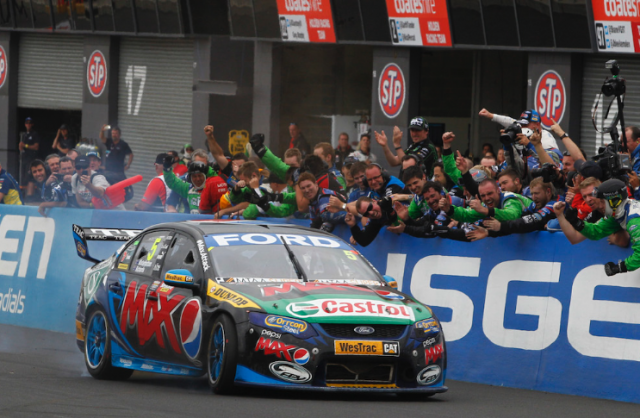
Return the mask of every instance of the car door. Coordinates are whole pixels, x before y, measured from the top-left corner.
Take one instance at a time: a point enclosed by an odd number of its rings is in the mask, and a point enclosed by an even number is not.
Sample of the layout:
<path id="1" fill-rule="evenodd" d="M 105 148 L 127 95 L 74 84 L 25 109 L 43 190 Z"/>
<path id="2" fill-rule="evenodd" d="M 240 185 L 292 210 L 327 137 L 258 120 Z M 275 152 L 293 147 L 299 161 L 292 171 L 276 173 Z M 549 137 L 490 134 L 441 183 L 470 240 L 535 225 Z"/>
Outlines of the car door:
<path id="1" fill-rule="evenodd" d="M 114 273 L 109 278 L 108 286 L 116 318 L 116 326 L 127 350 L 146 358 L 161 360 L 171 360 L 182 353 L 172 317 L 172 313 L 178 308 L 185 296 L 178 297 L 170 292 L 159 292 L 163 288 L 160 274 L 164 257 L 176 233 L 170 230 L 153 230 L 141 236 L 127 247 L 120 256 Z"/>

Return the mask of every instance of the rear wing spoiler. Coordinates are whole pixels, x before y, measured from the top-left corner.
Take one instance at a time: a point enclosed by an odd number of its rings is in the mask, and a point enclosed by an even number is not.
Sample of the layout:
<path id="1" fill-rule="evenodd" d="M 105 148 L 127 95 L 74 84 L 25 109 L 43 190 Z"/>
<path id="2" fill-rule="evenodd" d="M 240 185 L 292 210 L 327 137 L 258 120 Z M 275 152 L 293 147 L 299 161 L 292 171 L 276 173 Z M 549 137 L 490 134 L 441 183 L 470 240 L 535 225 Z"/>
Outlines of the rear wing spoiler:
<path id="1" fill-rule="evenodd" d="M 87 241 L 127 241 L 139 234 L 143 230 L 131 229 L 101 228 L 87 228 L 72 224 L 73 236 L 77 252 L 79 257 L 92 262 L 97 263 L 101 261 L 94 258 L 89 255 Z"/>

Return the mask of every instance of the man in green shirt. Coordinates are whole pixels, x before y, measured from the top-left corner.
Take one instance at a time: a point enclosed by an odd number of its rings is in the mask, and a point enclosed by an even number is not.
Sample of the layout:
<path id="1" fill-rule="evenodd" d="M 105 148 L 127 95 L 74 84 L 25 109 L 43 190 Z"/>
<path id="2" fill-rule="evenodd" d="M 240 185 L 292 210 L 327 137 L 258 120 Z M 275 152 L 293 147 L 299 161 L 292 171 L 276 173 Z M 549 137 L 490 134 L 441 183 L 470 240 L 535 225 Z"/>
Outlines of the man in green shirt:
<path id="1" fill-rule="evenodd" d="M 611 179 L 604 182 L 593 190 L 593 196 L 605 200 L 605 217 L 594 223 L 586 223 L 575 216 L 567 218 L 564 213 L 566 202 L 556 202 L 553 207 L 563 232 L 568 236 L 577 232 L 591 240 L 598 240 L 625 229 L 629 233 L 633 254 L 624 260 L 617 263 L 609 262 L 604 265 L 605 273 L 609 276 L 635 270 L 640 267 L 640 217 L 640 201 L 629 199 L 626 184 L 619 179 Z"/>
<path id="2" fill-rule="evenodd" d="M 517 219 L 521 217 L 524 210 L 531 205 L 532 201 L 525 197 L 514 193 L 506 192 L 501 192 L 495 181 L 491 179 L 487 179 L 478 184 L 478 189 L 479 199 L 472 200 L 468 208 L 452 206 L 449 200 L 444 198 L 440 202 L 440 207 L 447 215 L 455 220 L 462 222 L 474 222 L 481 219 L 488 218 L 494 218 L 500 221 L 504 221 Z"/>

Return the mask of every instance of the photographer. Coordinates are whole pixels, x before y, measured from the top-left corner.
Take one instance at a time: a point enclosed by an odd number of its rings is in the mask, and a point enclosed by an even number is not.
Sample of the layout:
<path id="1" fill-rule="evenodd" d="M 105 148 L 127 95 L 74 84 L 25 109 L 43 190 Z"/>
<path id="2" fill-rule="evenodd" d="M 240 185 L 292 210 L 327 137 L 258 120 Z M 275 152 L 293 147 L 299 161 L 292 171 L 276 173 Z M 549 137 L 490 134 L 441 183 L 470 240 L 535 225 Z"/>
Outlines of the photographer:
<path id="1" fill-rule="evenodd" d="M 70 158 L 66 156 L 60 159 L 60 167 L 58 173 L 51 175 L 47 182 L 42 194 L 44 201 L 39 206 L 38 210 L 41 215 L 46 217 L 46 210 L 53 207 L 78 207 L 76 201 L 73 197 L 71 182 L 74 169 L 73 162 Z"/>
<path id="2" fill-rule="evenodd" d="M 78 156 L 75 161 L 75 166 L 76 172 L 73 176 L 71 181 L 72 187 L 72 193 L 75 195 L 77 203 L 80 208 L 93 208 L 92 197 L 102 198 L 106 190 L 110 185 L 104 175 L 99 174 L 89 169 L 90 162 L 88 157 L 84 156 Z M 124 205 L 120 204 L 113 209 L 125 210 Z"/>
<path id="3" fill-rule="evenodd" d="M 610 179 L 593 189 L 593 196 L 599 199 L 604 199 L 604 205 L 605 217 L 594 224 L 584 222 L 576 217 L 568 218 L 564 215 L 565 202 L 557 202 L 553 207 L 562 229 L 573 244 L 578 243 L 570 238 L 577 233 L 584 239 L 597 240 L 626 229 L 632 242 L 633 254 L 623 261 L 615 262 L 608 262 L 604 267 L 605 273 L 609 276 L 635 270 L 640 267 L 640 216 L 640 202 L 628 198 L 627 187 L 625 183 L 617 179 Z"/>

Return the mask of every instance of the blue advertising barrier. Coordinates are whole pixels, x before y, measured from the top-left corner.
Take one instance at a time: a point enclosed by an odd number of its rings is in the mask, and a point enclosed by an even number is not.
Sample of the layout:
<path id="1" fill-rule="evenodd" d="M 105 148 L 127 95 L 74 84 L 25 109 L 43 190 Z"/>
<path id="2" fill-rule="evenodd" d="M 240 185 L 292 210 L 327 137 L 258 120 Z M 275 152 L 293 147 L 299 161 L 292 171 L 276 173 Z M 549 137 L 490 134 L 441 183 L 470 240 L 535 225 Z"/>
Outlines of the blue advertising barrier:
<path id="1" fill-rule="evenodd" d="M 563 234 L 542 232 L 464 243 L 441 239 L 420 239 L 383 232 L 368 248 L 357 247 L 381 273 L 393 276 L 403 291 L 431 306 L 442 323 L 447 340 L 449 378 L 474 382 L 635 402 L 640 402 L 640 392 L 636 388 L 640 381 L 640 271 L 608 277 L 604 274 L 603 263 L 626 258 L 632 251 L 600 242 L 586 242 L 572 247 Z M 51 211 L 49 218 L 42 218 L 34 207 L 15 207 L 0 205 L 0 322 L 71 333 L 75 331 L 74 317 L 83 272 L 91 264 L 77 257 L 71 233 L 71 223 L 92 227 L 143 228 L 157 223 L 198 218 L 211 219 L 207 216 L 65 209 Z M 108 257 L 120 243 L 90 243 L 90 253 L 97 258 Z M 336 234 L 347 240 L 351 234 L 345 227 L 336 229 Z M 308 221 L 286 221 L 306 226 Z"/>

